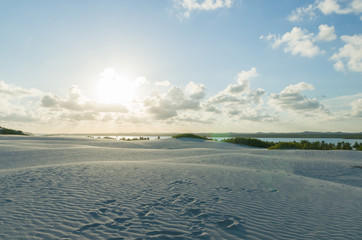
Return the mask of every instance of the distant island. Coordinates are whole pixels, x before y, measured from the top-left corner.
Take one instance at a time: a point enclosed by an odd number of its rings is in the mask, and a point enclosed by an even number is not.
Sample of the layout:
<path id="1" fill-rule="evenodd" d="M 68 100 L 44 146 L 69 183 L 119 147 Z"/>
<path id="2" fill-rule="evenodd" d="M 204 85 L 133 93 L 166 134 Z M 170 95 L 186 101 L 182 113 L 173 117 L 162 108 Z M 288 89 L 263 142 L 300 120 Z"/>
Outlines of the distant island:
<path id="1" fill-rule="evenodd" d="M 0 126 L 0 135 L 28 135 L 26 134 L 22 131 L 21 130 L 17 130 L 6 128 Z"/>

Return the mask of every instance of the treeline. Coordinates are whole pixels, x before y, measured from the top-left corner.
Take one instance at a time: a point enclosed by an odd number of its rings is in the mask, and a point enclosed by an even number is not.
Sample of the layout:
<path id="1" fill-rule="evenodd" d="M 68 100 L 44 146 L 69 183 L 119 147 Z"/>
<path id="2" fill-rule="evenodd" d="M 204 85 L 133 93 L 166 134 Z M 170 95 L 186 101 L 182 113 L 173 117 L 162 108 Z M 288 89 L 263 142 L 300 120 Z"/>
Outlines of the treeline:
<path id="1" fill-rule="evenodd" d="M 305 140 L 298 142 L 295 141 L 291 142 L 276 142 L 263 141 L 259 139 L 253 138 L 243 138 L 237 137 L 235 138 L 231 138 L 223 140 L 225 142 L 250 146 L 254 147 L 267 148 L 272 150 L 275 149 L 293 149 L 316 150 L 351 150 L 355 149 L 361 151 L 362 151 L 362 143 L 356 142 L 353 146 L 348 142 L 341 141 L 336 144 L 332 143 L 327 143 L 324 141 L 316 141 L 312 142 Z"/>
<path id="2" fill-rule="evenodd" d="M 174 138 L 193 138 L 207 140 L 213 140 L 204 136 L 200 136 L 195 134 L 187 133 L 183 133 L 185 134 L 179 134 L 171 137 Z"/>
<path id="3" fill-rule="evenodd" d="M 133 138 L 127 138 L 123 137 L 118 140 L 128 141 L 132 141 L 145 140 L 150 140 L 150 138 L 149 137 L 145 137 Z"/>
<path id="4" fill-rule="evenodd" d="M 260 132 L 256 133 L 237 133 L 233 132 L 223 133 L 198 133 L 198 135 L 210 137 L 226 137 L 233 138 L 237 137 L 248 138 L 331 138 L 354 139 L 362 139 L 362 132 L 356 133 L 334 132 L 310 132 L 306 131 L 308 132 L 275 133 L 271 132 L 267 133 Z"/>
<path id="5" fill-rule="evenodd" d="M 279 142 L 268 148 L 271 149 L 296 149 L 317 150 L 352 150 L 353 148 L 349 142 L 345 142 L 343 141 L 336 144 L 331 143 L 327 143 L 323 141 L 322 142 L 318 141 L 312 142 L 305 140 L 303 140 L 299 142 L 294 141 L 292 142 Z"/>
<path id="6" fill-rule="evenodd" d="M 150 138 L 148 137 L 142 137 L 142 136 L 138 138 L 137 137 L 131 138 L 121 137 L 123 138 L 112 137 L 108 136 L 102 137 L 87 136 L 90 138 L 102 139 L 115 140 L 130 141 L 146 140 L 150 140 Z"/>
<path id="7" fill-rule="evenodd" d="M 251 146 L 256 147 L 265 148 L 269 148 L 276 144 L 273 142 L 263 141 L 259 139 L 254 138 L 250 138 L 234 137 L 236 138 L 231 138 L 222 140 L 222 141 L 231 143 L 236 144 Z"/>
<path id="8" fill-rule="evenodd" d="M 0 134 L 9 135 L 26 135 L 25 133 L 19 130 L 10 129 L 6 128 L 0 126 Z"/>

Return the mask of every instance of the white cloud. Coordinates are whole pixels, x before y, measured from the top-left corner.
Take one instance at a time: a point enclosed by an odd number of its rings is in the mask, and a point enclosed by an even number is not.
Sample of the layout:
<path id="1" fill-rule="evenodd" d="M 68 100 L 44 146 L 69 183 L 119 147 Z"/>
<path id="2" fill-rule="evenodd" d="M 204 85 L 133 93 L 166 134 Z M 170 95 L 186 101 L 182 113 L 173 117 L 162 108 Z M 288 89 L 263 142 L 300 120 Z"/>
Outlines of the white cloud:
<path id="1" fill-rule="evenodd" d="M 309 5 L 305 7 L 300 7 L 295 10 L 293 10 L 291 14 L 288 16 L 288 20 L 293 22 L 297 22 L 302 21 L 305 16 L 309 16 L 310 19 L 313 19 L 315 16 L 315 6 L 312 4 Z"/>
<path id="2" fill-rule="evenodd" d="M 343 62 L 340 60 L 338 60 L 333 66 L 336 71 L 344 72 L 345 71 L 345 67 Z"/>
<path id="3" fill-rule="evenodd" d="M 320 101 L 329 109 L 336 111 L 346 110 L 350 109 L 350 105 L 352 101 L 353 102 L 359 99 L 362 99 L 362 92 L 357 94 L 351 95 L 340 96 L 332 98 L 327 98 Z"/>
<path id="4" fill-rule="evenodd" d="M 189 83 L 187 92 L 188 91 L 189 95 L 185 94 L 182 89 L 176 86 L 172 86 L 167 93 L 162 95 L 158 93 L 153 94 L 144 100 L 143 104 L 147 112 L 152 115 L 154 119 L 159 120 L 165 120 L 174 117 L 178 116 L 178 111 L 183 110 L 195 110 L 200 109 L 200 100 L 204 95 L 204 86 L 201 84 Z"/>
<path id="5" fill-rule="evenodd" d="M 253 68 L 248 71 L 241 71 L 237 76 L 237 83 L 228 85 L 225 89 L 221 91 L 217 94 L 209 99 L 208 102 L 210 104 L 218 104 L 234 102 L 234 103 L 245 104 L 250 103 L 250 101 L 260 100 L 261 96 L 265 93 L 261 88 L 256 91 L 250 90 L 250 80 L 259 76 L 255 68 Z"/>
<path id="6" fill-rule="evenodd" d="M 205 96 L 206 86 L 199 83 L 189 82 L 184 89 L 173 85 L 165 92 L 152 92 L 151 88 L 144 94 L 145 98 L 130 104 L 128 109 L 120 104 L 104 104 L 91 100 L 76 86 L 71 87 L 65 96 L 61 96 L 51 93 L 33 96 L 38 100 L 21 96 L 28 96 L 39 92 L 2 83 L 1 93 L 4 97 L 13 94 L 13 97 L 0 98 L 0 123 L 5 126 L 18 125 L 37 126 L 35 131 L 43 131 L 45 125 L 52 131 L 65 131 L 72 127 L 74 132 L 78 129 L 97 131 L 104 129 L 112 129 L 116 131 L 130 129 L 154 129 L 161 131 L 180 129 L 189 129 L 193 131 L 197 129 L 223 129 L 227 131 L 232 131 L 245 122 L 245 131 L 254 124 L 260 129 L 267 130 L 269 125 L 277 122 L 288 124 L 303 124 L 317 126 L 316 119 L 329 121 L 330 126 L 337 126 L 331 120 L 340 121 L 341 120 L 358 121 L 362 116 L 362 101 L 361 94 L 326 100 L 320 102 L 315 98 L 306 97 L 302 92 L 306 90 L 314 90 L 314 85 L 303 82 L 287 86 L 277 94 L 267 95 L 264 89 L 259 88 L 251 89 L 251 80 L 259 76 L 255 67 L 247 71 L 240 71 L 235 77 L 235 82 L 229 85 L 210 98 L 203 100 Z M 325 106 L 334 111 L 332 115 L 326 110 Z M 29 127 L 26 131 L 34 131 Z M 153 84 L 146 87 L 155 87 Z"/>
<path id="7" fill-rule="evenodd" d="M 52 94 L 48 94 L 44 96 L 41 100 L 41 106 L 45 108 L 62 111 L 62 110 L 66 110 L 80 112 L 85 112 L 89 111 L 98 112 L 127 112 L 128 110 L 126 107 L 120 104 L 112 103 L 106 104 L 102 104 L 91 100 L 87 98 L 77 86 L 72 86 L 69 90 L 67 94 L 66 98 L 62 98 L 56 95 Z"/>
<path id="8" fill-rule="evenodd" d="M 237 82 L 240 84 L 247 85 L 249 88 L 249 80 L 253 78 L 255 78 L 259 76 L 255 67 L 254 67 L 247 71 L 241 71 L 237 76 Z"/>
<path id="9" fill-rule="evenodd" d="M 324 1 L 320 1 L 317 5 L 317 7 L 323 14 L 327 15 L 332 13 L 343 14 L 347 13 L 346 10 L 342 10 L 340 5 L 338 4 L 338 0 L 322 0 Z"/>
<path id="10" fill-rule="evenodd" d="M 357 72 L 362 72 L 362 34 L 358 34 L 360 35 L 355 35 L 351 36 L 345 35 L 341 36 L 341 38 L 345 43 L 345 45 L 336 52 L 331 58 L 331 60 L 336 61 L 334 68 L 338 71 L 344 71 L 345 69 L 345 64 L 349 70 Z"/>
<path id="11" fill-rule="evenodd" d="M 302 21 L 304 17 L 308 17 L 312 19 L 316 16 L 316 12 L 319 11 L 324 15 L 335 14 L 353 14 L 358 15 L 362 13 L 362 0 L 315 0 L 315 2 L 305 7 L 300 7 L 293 11 L 288 18 L 291 21 Z"/>
<path id="12" fill-rule="evenodd" d="M 236 79 L 238 83 L 228 85 L 225 89 L 221 91 L 214 96 L 210 97 L 203 106 L 204 110 L 210 112 L 221 114 L 229 118 L 234 119 L 244 120 L 259 121 L 273 121 L 277 119 L 270 116 L 272 115 L 266 113 L 267 111 L 261 107 L 263 103 L 263 98 L 265 95 L 265 90 L 259 88 L 255 90 L 250 88 L 250 80 L 259 76 L 257 72 L 256 68 L 252 68 L 248 71 L 242 71 L 238 73 Z"/>
<path id="13" fill-rule="evenodd" d="M 202 109 L 207 112 L 215 113 L 219 113 L 218 114 L 222 112 L 213 104 L 209 102 L 204 102 L 206 103 L 202 103 Z"/>
<path id="14" fill-rule="evenodd" d="M 30 89 L 25 89 L 15 85 L 5 83 L 4 81 L 0 81 L 0 95 L 1 97 L 14 98 L 21 98 L 26 97 L 39 96 L 41 93 L 41 91 L 32 88 Z"/>
<path id="15" fill-rule="evenodd" d="M 362 118 L 362 98 L 361 98 L 357 100 L 353 102 L 352 103 L 352 116 L 359 118 Z"/>
<path id="16" fill-rule="evenodd" d="M 176 8 L 180 9 L 182 13 L 180 17 L 186 18 L 190 17 L 191 12 L 194 11 L 210 11 L 222 8 L 229 8 L 233 5 L 233 0 L 205 0 L 200 2 L 199 0 L 174 0 L 174 4 Z"/>
<path id="17" fill-rule="evenodd" d="M 34 100 L 41 96 L 42 92 L 36 89 L 27 89 L 14 85 L 5 83 L 4 81 L 0 81 L 0 121 L 5 122 L 11 122 L 24 123 L 33 122 L 39 119 L 34 110 Z"/>
<path id="18" fill-rule="evenodd" d="M 186 93 L 190 96 L 191 99 L 199 100 L 203 98 L 204 98 L 205 94 L 205 85 L 201 84 L 197 84 L 193 82 L 189 82 L 185 89 Z"/>
<path id="19" fill-rule="evenodd" d="M 304 90 L 314 90 L 314 85 L 303 82 L 288 86 L 278 94 L 271 94 L 269 100 L 269 104 L 280 110 L 286 110 L 300 114 L 306 116 L 311 116 L 329 115 L 329 113 L 321 103 L 315 98 L 310 99 L 300 93 Z"/>
<path id="20" fill-rule="evenodd" d="M 325 99 L 321 101 L 323 104 L 325 106 L 334 113 L 335 116 L 340 119 L 357 119 L 362 117 L 362 93 L 358 93 L 358 94 L 342 96 L 337 96 L 339 97 Z"/>
<path id="21" fill-rule="evenodd" d="M 332 41 L 336 39 L 337 37 L 335 33 L 335 31 L 334 26 L 329 26 L 325 24 L 323 24 L 319 26 L 319 32 L 317 38 L 317 40 L 322 41 Z"/>
<path id="22" fill-rule="evenodd" d="M 272 42 L 272 48 L 278 48 L 282 46 L 284 47 L 284 52 L 289 53 L 293 55 L 299 55 L 304 57 L 308 57 L 310 58 L 318 55 L 323 54 L 319 47 L 314 44 L 316 38 L 313 33 L 310 33 L 306 30 L 296 27 L 294 27 L 291 31 L 284 34 L 282 36 L 274 34 L 270 34 L 267 36 L 261 36 L 260 39 L 265 39 Z"/>

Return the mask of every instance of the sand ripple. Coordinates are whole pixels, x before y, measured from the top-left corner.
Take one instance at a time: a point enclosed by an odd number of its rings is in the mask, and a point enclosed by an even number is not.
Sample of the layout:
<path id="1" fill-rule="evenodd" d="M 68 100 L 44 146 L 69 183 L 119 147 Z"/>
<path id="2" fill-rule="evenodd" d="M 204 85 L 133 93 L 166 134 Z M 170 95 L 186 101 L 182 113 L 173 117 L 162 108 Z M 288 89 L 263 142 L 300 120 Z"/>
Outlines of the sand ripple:
<path id="1" fill-rule="evenodd" d="M 62 165 L 58 163 L 62 156 L 57 156 L 56 164 L 49 165 L 46 158 L 47 165 L 0 170 L 0 239 L 174 239 L 358 239 L 362 234 L 361 224 L 362 220 L 362 192 L 359 184 L 345 184 L 350 182 L 354 183 L 360 176 L 357 172 L 348 180 L 347 176 L 341 177 L 345 182 L 327 180 L 328 172 L 335 173 L 326 169 L 336 169 L 324 162 L 322 167 L 315 166 L 317 173 L 308 170 L 311 162 L 299 162 L 295 164 L 278 156 L 266 157 L 264 152 L 231 148 L 231 154 L 220 152 L 207 151 L 208 147 L 202 148 L 202 143 L 198 143 L 200 148 L 193 148 L 186 154 L 183 149 L 163 150 L 159 151 L 154 149 L 139 153 L 139 159 L 117 161 L 119 150 L 107 153 L 108 162 L 103 159 L 77 162 L 67 158 Z M 33 156 L 28 152 L 27 158 L 36 161 L 33 157 L 42 156 L 44 150 L 37 149 Z M 21 162 L 21 154 L 14 150 L 10 153 L 16 161 Z M 81 151 L 89 148 L 79 148 L 83 157 L 87 154 Z M 221 164 L 217 164 L 216 158 L 220 158 Z M 147 161 L 146 154 L 152 159 Z"/>

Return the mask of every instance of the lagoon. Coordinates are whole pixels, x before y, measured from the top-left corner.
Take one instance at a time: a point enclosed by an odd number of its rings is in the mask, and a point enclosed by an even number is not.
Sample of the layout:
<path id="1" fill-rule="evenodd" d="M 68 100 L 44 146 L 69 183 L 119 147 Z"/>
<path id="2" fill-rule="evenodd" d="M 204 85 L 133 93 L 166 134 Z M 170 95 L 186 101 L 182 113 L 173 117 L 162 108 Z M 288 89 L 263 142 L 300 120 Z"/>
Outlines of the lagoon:
<path id="1" fill-rule="evenodd" d="M 303 140 L 308 140 L 306 141 L 314 142 L 316 141 L 336 144 L 343 141 L 348 142 L 353 145 L 355 142 L 362 143 L 362 139 L 353 139 L 331 138 L 256 138 L 263 141 L 274 142 L 292 142 L 294 141 L 299 142 Z M 108 135 L 109 136 L 106 135 L 102 136 L 87 136 L 93 138 L 107 139 L 122 140 L 123 138 L 128 139 L 140 138 L 141 137 L 145 138 L 149 138 L 149 140 L 157 140 L 158 136 L 153 135 L 153 136 L 148 135 L 146 136 L 140 136 L 136 135 L 132 136 Z M 212 137 L 212 139 L 220 141 L 226 139 L 230 138 L 228 137 Z M 160 136 L 160 139 L 167 139 L 172 138 L 172 136 Z"/>

